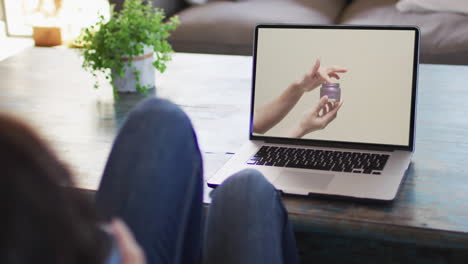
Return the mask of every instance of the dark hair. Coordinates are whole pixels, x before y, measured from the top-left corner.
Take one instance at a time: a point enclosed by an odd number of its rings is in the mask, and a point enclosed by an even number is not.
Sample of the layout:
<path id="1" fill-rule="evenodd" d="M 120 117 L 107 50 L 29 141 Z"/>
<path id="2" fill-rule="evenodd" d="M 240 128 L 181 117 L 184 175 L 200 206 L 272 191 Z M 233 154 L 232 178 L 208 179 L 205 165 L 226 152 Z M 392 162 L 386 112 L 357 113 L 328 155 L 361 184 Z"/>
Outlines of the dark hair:
<path id="1" fill-rule="evenodd" d="M 0 114 L 0 183 L 0 263 L 65 263 L 69 264 L 78 263 L 96 264 L 103 263 L 109 248 L 108 238 L 99 228 L 97 215 L 92 205 L 82 194 L 72 190 L 73 182 L 69 170 L 58 159 L 43 140 L 28 126 L 14 118 Z"/>

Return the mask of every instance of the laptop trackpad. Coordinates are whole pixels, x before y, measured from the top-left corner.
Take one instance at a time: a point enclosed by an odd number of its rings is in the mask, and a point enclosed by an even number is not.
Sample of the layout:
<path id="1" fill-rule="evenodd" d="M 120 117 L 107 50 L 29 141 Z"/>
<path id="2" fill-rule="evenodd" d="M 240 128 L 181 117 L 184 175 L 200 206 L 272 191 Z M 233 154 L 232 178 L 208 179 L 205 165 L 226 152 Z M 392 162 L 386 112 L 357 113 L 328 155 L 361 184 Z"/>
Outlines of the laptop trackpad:
<path id="1" fill-rule="evenodd" d="M 279 177 L 274 181 L 274 185 L 279 189 L 288 192 L 306 194 L 314 190 L 322 190 L 326 189 L 329 184 L 332 180 L 334 176 L 333 174 L 315 173 L 298 171 L 296 170 L 285 170 L 281 172 Z"/>

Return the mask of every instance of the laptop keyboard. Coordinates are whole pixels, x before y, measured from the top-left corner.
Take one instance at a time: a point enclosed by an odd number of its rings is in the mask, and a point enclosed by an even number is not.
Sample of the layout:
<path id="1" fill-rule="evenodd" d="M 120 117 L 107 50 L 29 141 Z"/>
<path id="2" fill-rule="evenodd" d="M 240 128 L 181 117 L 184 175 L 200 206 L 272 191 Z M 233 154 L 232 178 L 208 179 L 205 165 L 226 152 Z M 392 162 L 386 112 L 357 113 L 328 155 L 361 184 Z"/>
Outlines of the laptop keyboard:
<path id="1" fill-rule="evenodd" d="M 267 146 L 262 146 L 257 153 L 248 160 L 246 164 L 257 165 L 296 168 L 321 170 L 330 171 L 355 173 L 374 174 L 381 174 L 389 157 L 387 154 L 380 154 L 360 152 L 355 152 L 337 151 L 299 148 Z"/>

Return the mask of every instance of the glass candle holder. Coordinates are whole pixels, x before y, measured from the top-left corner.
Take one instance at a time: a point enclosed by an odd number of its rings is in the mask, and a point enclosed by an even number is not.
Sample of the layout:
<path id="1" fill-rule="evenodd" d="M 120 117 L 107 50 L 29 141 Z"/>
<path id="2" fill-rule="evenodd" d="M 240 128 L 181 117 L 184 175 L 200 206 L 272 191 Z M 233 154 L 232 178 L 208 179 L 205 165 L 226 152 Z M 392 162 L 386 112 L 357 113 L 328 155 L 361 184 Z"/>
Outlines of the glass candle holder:
<path id="1" fill-rule="evenodd" d="M 339 83 L 323 83 L 320 90 L 320 98 L 321 98 L 326 95 L 328 96 L 328 101 L 331 102 L 339 102 L 341 99 L 341 91 Z"/>

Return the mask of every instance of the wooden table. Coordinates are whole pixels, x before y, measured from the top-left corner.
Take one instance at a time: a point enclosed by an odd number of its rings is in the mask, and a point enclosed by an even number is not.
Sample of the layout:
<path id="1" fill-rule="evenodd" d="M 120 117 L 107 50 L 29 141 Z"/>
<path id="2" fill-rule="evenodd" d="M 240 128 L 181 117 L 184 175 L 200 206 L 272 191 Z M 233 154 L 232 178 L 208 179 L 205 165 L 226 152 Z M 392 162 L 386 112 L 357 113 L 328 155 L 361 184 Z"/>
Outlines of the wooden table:
<path id="1" fill-rule="evenodd" d="M 388 204 L 377 204 L 317 197 L 284 196 L 284 201 L 299 238 L 307 243 L 300 243 L 300 249 L 314 254 L 314 259 L 332 263 L 336 261 L 337 254 L 349 254 L 344 258 L 348 263 L 360 263 L 377 259 L 386 263 L 411 261 L 417 259 L 427 263 L 457 262 L 464 258 L 468 260 L 468 215 L 468 104 L 468 66 L 421 65 L 420 72 L 416 141 L 416 151 L 410 168 L 396 200 Z M 98 90 L 92 89 L 93 79 L 80 68 L 81 62 L 76 50 L 60 48 L 31 48 L 15 56 L 0 62 L 0 109 L 20 116 L 28 121 L 51 143 L 62 159 L 70 165 L 75 173 L 78 186 L 87 189 L 96 189 L 112 142 L 120 126 L 131 108 L 146 97 L 155 95 L 123 95 L 118 102 L 113 99 L 109 85 L 105 84 Z M 165 74 L 157 74 L 157 95 L 172 100 L 183 108 L 193 121 L 205 159 L 205 177 L 210 176 L 231 157 L 248 137 L 248 116 L 250 100 L 251 70 L 251 58 L 242 56 L 187 54 L 175 54 Z M 353 254 L 360 257 L 354 262 L 352 258 Z M 210 201 L 206 194 L 205 201 Z M 386 258 L 389 253 L 393 258 Z"/>

